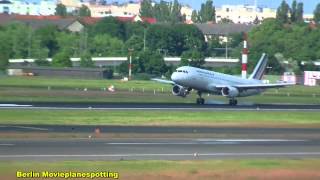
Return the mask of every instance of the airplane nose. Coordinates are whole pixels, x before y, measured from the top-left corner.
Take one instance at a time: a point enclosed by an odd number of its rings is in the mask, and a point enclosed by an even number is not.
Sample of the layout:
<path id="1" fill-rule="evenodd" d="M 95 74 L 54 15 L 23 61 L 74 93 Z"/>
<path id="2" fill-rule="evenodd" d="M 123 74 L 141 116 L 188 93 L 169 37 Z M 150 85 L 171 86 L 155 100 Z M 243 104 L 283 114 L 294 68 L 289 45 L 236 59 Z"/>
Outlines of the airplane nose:
<path id="1" fill-rule="evenodd" d="M 179 75 L 175 72 L 174 72 L 171 77 L 171 80 L 175 82 L 179 79 L 178 76 Z"/>

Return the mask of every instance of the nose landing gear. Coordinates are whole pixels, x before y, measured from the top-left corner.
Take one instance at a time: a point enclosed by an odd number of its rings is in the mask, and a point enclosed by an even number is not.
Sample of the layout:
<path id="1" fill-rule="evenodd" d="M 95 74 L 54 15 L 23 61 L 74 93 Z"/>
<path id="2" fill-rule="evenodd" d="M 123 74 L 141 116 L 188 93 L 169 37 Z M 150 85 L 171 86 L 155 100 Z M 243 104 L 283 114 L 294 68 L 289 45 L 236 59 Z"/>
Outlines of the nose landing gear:
<path id="1" fill-rule="evenodd" d="M 196 102 L 198 105 L 202 105 L 205 104 L 205 100 L 206 99 L 202 98 L 202 92 L 198 91 L 197 93 L 199 97 L 200 98 L 197 98 Z"/>

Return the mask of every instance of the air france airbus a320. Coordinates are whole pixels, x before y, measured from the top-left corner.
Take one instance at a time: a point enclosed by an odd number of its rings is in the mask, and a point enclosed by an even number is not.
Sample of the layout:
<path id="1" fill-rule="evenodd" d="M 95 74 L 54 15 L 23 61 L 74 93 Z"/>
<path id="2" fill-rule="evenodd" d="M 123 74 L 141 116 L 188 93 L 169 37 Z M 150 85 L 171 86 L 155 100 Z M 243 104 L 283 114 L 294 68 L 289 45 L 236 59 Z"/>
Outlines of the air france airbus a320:
<path id="1" fill-rule="evenodd" d="M 263 54 L 261 58 L 255 68 L 253 72 L 248 79 L 244 79 L 240 77 L 230 75 L 202 69 L 188 66 L 179 67 L 172 75 L 171 78 L 172 81 L 159 79 L 153 79 L 153 80 L 164 83 L 168 83 L 173 85 L 172 93 L 177 96 L 185 97 L 189 94 L 191 90 L 196 90 L 199 97 L 196 102 L 199 104 L 203 104 L 206 102 L 202 97 L 202 93 L 207 93 L 219 95 L 229 98 L 229 105 L 237 105 L 236 97 L 245 97 L 260 94 L 265 90 L 269 88 L 279 88 L 287 86 L 294 85 L 295 84 L 289 83 L 267 84 L 263 83 L 262 78 L 267 64 L 268 58 L 266 54 Z"/>

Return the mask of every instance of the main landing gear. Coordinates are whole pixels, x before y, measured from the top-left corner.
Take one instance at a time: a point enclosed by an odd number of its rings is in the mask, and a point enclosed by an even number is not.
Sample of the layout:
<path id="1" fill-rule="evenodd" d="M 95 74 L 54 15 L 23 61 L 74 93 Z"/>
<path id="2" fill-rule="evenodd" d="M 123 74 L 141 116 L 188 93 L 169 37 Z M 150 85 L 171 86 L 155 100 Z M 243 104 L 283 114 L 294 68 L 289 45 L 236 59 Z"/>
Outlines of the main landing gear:
<path id="1" fill-rule="evenodd" d="M 229 99 L 229 105 L 234 106 L 236 106 L 238 103 L 239 102 L 235 99 Z"/>
<path id="2" fill-rule="evenodd" d="M 206 99 L 202 98 L 202 92 L 198 91 L 197 93 L 199 97 L 200 98 L 197 98 L 196 102 L 198 105 L 202 105 L 205 104 L 205 100 Z"/>

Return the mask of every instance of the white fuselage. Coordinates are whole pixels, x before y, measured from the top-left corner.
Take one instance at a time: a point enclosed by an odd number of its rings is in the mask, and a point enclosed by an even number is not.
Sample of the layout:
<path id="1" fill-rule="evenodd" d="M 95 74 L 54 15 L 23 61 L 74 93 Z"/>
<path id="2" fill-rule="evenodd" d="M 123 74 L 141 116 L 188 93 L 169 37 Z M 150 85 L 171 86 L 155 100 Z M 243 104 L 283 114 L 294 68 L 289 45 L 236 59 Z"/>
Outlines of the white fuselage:
<path id="1" fill-rule="evenodd" d="M 260 80 L 250 79 L 244 79 L 240 77 L 230 75 L 216 72 L 188 66 L 184 66 L 177 69 L 177 71 L 173 73 L 171 77 L 172 81 L 181 86 L 194 89 L 203 92 L 207 92 L 213 94 L 217 94 L 221 95 L 221 89 L 215 87 L 222 86 L 228 86 L 232 87 L 238 85 L 262 84 L 264 83 Z M 242 97 L 254 95 L 261 93 L 263 90 L 258 88 L 256 89 L 250 89 L 244 90 L 239 93 L 238 97 Z"/>

